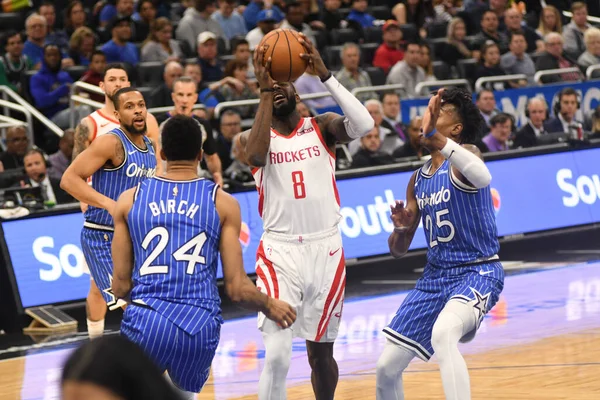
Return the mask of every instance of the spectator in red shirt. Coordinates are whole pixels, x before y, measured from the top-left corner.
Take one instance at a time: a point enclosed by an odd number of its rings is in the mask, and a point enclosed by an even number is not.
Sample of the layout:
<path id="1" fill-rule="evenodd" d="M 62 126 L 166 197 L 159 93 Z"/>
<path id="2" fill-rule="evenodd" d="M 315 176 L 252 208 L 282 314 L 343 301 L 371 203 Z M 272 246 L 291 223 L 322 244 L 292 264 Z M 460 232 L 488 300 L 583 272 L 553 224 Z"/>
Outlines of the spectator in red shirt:
<path id="1" fill-rule="evenodd" d="M 91 85 L 98 86 L 101 81 L 103 81 L 103 73 L 106 66 L 106 58 L 104 53 L 99 50 L 95 50 L 92 54 L 90 61 L 89 68 L 86 72 L 80 79 L 80 81 L 87 83 Z M 102 103 L 105 97 L 104 94 L 89 93 L 89 99 Z M 89 92 L 82 92 L 87 94 Z"/>
<path id="2" fill-rule="evenodd" d="M 373 65 L 382 69 L 387 74 L 392 66 L 393 66 L 404 58 L 404 53 L 400 46 L 402 39 L 402 33 L 398 22 L 394 20 L 388 20 L 383 26 L 383 42 L 376 51 L 374 56 Z"/>

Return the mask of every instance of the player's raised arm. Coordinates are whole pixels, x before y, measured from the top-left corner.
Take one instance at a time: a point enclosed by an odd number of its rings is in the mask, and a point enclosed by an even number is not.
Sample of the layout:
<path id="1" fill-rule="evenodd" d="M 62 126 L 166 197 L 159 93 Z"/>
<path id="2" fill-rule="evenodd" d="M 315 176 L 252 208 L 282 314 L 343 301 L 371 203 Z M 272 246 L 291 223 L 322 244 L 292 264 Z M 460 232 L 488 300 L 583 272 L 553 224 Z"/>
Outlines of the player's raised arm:
<path id="1" fill-rule="evenodd" d="M 67 192 L 80 201 L 93 206 L 105 209 L 112 214 L 115 203 L 112 199 L 99 193 L 90 186 L 86 180 L 95 172 L 106 165 L 118 166 L 124 162 L 125 158 L 123 146 L 119 138 L 111 134 L 107 134 L 96 138 L 87 149 L 82 152 L 80 156 L 75 159 L 66 170 L 61 180 L 60 187 Z"/>
<path id="2" fill-rule="evenodd" d="M 312 70 L 320 78 L 344 113 L 344 117 L 334 113 L 326 113 L 317 117 L 317 121 L 325 127 L 324 132 L 328 137 L 334 138 L 337 142 L 346 143 L 366 135 L 374 128 L 374 121 L 369 112 L 359 100 L 354 96 L 341 84 L 337 80 L 327 68 L 324 63 L 321 56 L 316 48 L 304 34 L 300 33 L 301 38 L 300 41 L 304 46 L 307 53 L 300 56 L 309 62 L 308 68 Z"/>
<path id="3" fill-rule="evenodd" d="M 405 255 L 412 241 L 420 220 L 420 212 L 414 190 L 415 179 L 418 172 L 417 170 L 412 176 L 408 184 L 406 196 L 406 204 L 400 201 L 396 201 L 396 204 L 391 206 L 391 216 L 394 226 L 394 230 L 388 239 L 388 243 L 391 255 L 397 258 L 401 257 Z"/>
<path id="4" fill-rule="evenodd" d="M 431 99 L 422 121 L 422 144 L 433 150 L 439 150 L 444 157 L 450 161 L 455 175 L 465 184 L 478 189 L 488 186 L 491 181 L 491 175 L 481 156 L 481 152 L 473 144 L 465 144 L 461 145 L 443 135 L 435 130 L 436 123 L 445 102 L 457 103 L 446 97 L 444 89 L 440 89 Z M 456 128 L 473 136 L 479 132 L 469 132 L 479 126 L 480 115 L 476 108 L 471 101 L 462 101 L 462 108 L 474 108 L 471 110 L 467 109 L 457 110 L 455 106 L 446 106 L 445 112 L 454 112 L 466 116 L 463 123 Z M 452 92 L 454 96 L 462 96 L 461 92 Z"/>
<path id="5" fill-rule="evenodd" d="M 260 292 L 248 277 L 243 267 L 242 249 L 239 240 L 241 225 L 241 217 L 239 205 L 233 197 L 220 189 L 217 194 L 216 205 L 218 213 L 221 218 L 222 227 L 221 231 L 220 248 L 226 294 L 236 303 L 245 308 L 262 312 L 270 319 L 286 328 L 292 325 L 296 318 L 296 313 L 289 304 L 279 300 L 271 298 Z"/>
<path id="6" fill-rule="evenodd" d="M 250 165 L 257 167 L 261 167 L 266 164 L 270 143 L 270 133 L 273 109 L 273 87 L 274 83 L 269 74 L 271 60 L 270 56 L 265 66 L 263 63 L 264 48 L 259 46 L 255 51 L 253 59 L 255 74 L 260 90 L 260 101 L 256 116 L 244 148 L 246 162 Z"/>
<path id="7" fill-rule="evenodd" d="M 116 298 L 126 299 L 132 288 L 132 274 L 134 263 L 134 255 L 132 242 L 127 222 L 127 216 L 133 204 L 136 188 L 132 188 L 122 193 L 117 201 L 113 217 L 114 219 L 114 233 L 111 250 L 113 263 L 113 272 L 112 291 Z"/>

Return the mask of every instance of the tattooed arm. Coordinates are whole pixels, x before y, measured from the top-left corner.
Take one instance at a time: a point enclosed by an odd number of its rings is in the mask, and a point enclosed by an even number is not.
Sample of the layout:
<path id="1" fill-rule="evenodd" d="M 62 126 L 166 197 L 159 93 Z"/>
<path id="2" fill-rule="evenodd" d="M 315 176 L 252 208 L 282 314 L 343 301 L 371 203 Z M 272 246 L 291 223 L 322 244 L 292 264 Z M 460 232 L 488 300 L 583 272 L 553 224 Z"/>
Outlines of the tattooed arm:
<path id="1" fill-rule="evenodd" d="M 73 160 L 90 145 L 91 141 L 90 128 L 86 117 L 82 119 L 80 123 L 76 126 L 74 140 L 74 146 L 72 156 L 72 160 Z"/>
<path id="2" fill-rule="evenodd" d="M 122 164 L 125 159 L 124 149 L 121 140 L 115 135 L 104 135 L 98 137 L 90 144 L 88 148 L 81 153 L 81 157 L 77 157 L 66 170 L 61 180 L 61 188 L 77 199 L 93 206 L 105 209 L 112 215 L 114 211 L 115 201 L 93 189 L 86 181 L 93 173 L 107 165 L 116 167 Z"/>

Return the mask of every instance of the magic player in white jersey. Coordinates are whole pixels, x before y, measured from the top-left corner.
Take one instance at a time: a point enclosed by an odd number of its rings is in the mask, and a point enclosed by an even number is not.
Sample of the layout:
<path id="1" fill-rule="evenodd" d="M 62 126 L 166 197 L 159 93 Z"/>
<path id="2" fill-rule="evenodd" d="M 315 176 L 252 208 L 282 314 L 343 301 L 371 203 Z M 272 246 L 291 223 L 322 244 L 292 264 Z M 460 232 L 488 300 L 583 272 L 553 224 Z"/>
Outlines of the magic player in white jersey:
<path id="1" fill-rule="evenodd" d="M 98 85 L 105 93 L 105 103 L 104 107 L 83 118 L 75 129 L 74 146 L 72 157 L 73 160 L 90 145 L 95 138 L 105 134 L 121 126 L 116 118 L 114 104 L 111 97 L 122 87 L 131 87 L 125 65 L 118 63 L 107 64 L 104 70 L 103 79 Z M 91 338 L 102 335 L 104 328 L 104 321 L 107 307 L 106 302 L 96 284 L 91 279 L 90 288 L 86 301 L 86 308 L 88 332 Z M 153 114 L 147 113 L 146 122 L 146 134 L 157 147 L 159 133 L 158 124 Z M 86 203 L 80 203 L 83 212 L 87 209 Z M 156 154 L 160 153 L 158 148 Z"/>
<path id="2" fill-rule="evenodd" d="M 252 167 L 259 195 L 259 211 L 263 219 L 264 231 L 257 253 L 256 273 L 258 287 L 268 295 L 287 302 L 297 310 L 297 321 L 290 326 L 286 323 L 281 327 L 259 314 L 259 327 L 262 332 L 266 351 L 264 368 L 259 381 L 259 400 L 286 399 L 286 376 L 291 363 L 292 337 L 300 337 L 306 340 L 309 363 L 312 369 L 312 381 L 316 399 L 333 399 L 338 379 L 338 368 L 333 356 L 333 343 L 337 335 L 342 308 L 345 286 L 345 263 L 341 237 L 338 227 L 340 216 L 339 198 L 335 181 L 335 143 L 346 143 L 363 136 L 373 129 L 374 122 L 366 108 L 338 82 L 326 68 L 321 57 L 307 38 L 302 36 L 306 51 L 303 56 L 315 74 L 319 76 L 342 109 L 346 117 L 333 113 L 328 113 L 312 118 L 302 118 L 295 109 L 299 98 L 292 83 L 273 82 L 269 75 L 270 61 L 262 65 L 264 48 L 257 48 L 254 59 L 255 72 L 260 88 L 260 103 L 252 129 L 238 136 L 241 158 Z"/>

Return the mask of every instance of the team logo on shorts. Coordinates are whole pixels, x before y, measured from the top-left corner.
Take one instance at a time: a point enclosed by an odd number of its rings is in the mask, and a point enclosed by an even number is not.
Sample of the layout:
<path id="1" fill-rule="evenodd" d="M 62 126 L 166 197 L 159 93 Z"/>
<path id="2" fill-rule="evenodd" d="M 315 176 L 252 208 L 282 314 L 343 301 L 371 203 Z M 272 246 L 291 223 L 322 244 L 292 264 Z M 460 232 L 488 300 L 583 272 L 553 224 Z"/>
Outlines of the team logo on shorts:
<path id="1" fill-rule="evenodd" d="M 496 215 L 498 214 L 501 206 L 501 198 L 499 193 L 497 189 L 493 188 L 491 188 L 491 194 L 493 203 L 493 207 Z"/>
<path id="2" fill-rule="evenodd" d="M 250 229 L 246 223 L 242 221 L 240 233 L 239 240 L 242 246 L 243 251 L 245 252 L 250 243 L 251 239 Z"/>

